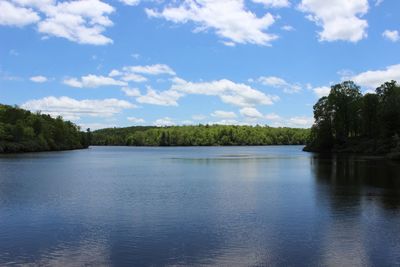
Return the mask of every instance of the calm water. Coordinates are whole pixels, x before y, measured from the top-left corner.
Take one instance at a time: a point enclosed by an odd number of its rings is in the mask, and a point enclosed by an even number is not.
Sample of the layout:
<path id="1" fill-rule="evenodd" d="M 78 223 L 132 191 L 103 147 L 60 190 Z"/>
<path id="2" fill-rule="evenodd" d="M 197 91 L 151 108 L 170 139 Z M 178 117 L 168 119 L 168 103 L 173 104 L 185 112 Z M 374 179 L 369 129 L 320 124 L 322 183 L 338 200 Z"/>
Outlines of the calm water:
<path id="1" fill-rule="evenodd" d="M 280 147 L 148 148 L 120 147 L 94 147 L 88 150 L 0 156 L 0 265 L 97 266 L 105 265 L 122 266 L 216 265 L 225 266 L 400 266 L 400 165 L 379 159 L 356 157 L 337 158 L 332 156 L 324 157 L 302 152 L 299 146 Z"/>

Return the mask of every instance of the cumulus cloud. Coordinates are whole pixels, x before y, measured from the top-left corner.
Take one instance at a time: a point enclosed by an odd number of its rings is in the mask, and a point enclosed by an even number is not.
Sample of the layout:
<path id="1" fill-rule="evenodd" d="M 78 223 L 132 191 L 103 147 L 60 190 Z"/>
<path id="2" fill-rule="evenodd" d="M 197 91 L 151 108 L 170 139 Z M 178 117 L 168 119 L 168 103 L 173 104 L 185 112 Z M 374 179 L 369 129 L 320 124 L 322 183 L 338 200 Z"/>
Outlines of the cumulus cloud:
<path id="1" fill-rule="evenodd" d="M 47 36 L 54 36 L 64 38 L 74 42 L 83 44 L 102 45 L 112 43 L 111 39 L 103 35 L 106 28 L 114 25 L 108 16 L 114 12 L 114 8 L 110 5 L 100 0 L 90 0 L 62 1 L 44 0 L 40 1 L 36 0 L 10 0 L 8 1 L 0 0 L 0 25 L 23 26 L 30 24 L 37 24 L 37 30 L 41 33 Z"/>
<path id="2" fill-rule="evenodd" d="M 215 121 L 211 121 L 206 124 L 213 125 L 248 125 L 248 123 L 244 123 L 233 119 L 221 119 L 223 120 Z"/>
<path id="3" fill-rule="evenodd" d="M 263 117 L 266 117 L 264 118 L 271 121 L 280 120 L 281 118 L 282 117 L 275 113 L 270 113 L 268 114 L 267 114 Z"/>
<path id="4" fill-rule="evenodd" d="M 367 36 L 368 22 L 360 18 L 367 13 L 369 7 L 368 0 L 333 0 L 329 1 L 323 0 L 302 0 L 298 7 L 303 12 L 308 13 L 307 18 L 323 28 L 321 32 L 318 33 L 320 41 L 336 41 L 340 40 L 344 41 L 357 42 L 361 40 Z"/>
<path id="5" fill-rule="evenodd" d="M 127 72 L 133 73 L 137 73 L 151 75 L 156 75 L 165 74 L 172 75 L 172 76 L 176 75 L 172 68 L 167 65 L 163 64 L 153 64 L 155 65 L 137 66 L 129 66 L 123 67 L 123 70 Z"/>
<path id="6" fill-rule="evenodd" d="M 8 1 L 0 1 L 0 25 L 13 26 L 21 27 L 38 22 L 40 18 L 37 12 L 33 11 L 31 8 L 27 8 L 20 6 Z"/>
<path id="7" fill-rule="evenodd" d="M 140 0 L 118 0 L 121 2 L 125 4 L 125 5 L 134 6 L 138 5 L 140 2 Z"/>
<path id="8" fill-rule="evenodd" d="M 58 97 L 50 96 L 40 99 L 34 100 L 30 100 L 20 106 L 21 107 L 35 112 L 39 111 L 45 114 L 48 114 L 52 116 L 61 116 L 69 120 L 79 120 L 82 116 L 101 117 L 110 117 L 120 112 L 125 109 L 130 109 L 136 106 L 126 101 L 113 98 L 100 100 L 77 100 L 66 96 Z"/>
<path id="9" fill-rule="evenodd" d="M 370 89 L 374 89 L 378 87 L 385 82 L 393 80 L 398 81 L 400 81 L 400 64 L 396 64 L 398 65 L 393 65 L 389 66 L 382 70 L 371 70 L 364 72 L 358 74 L 351 77 L 344 77 L 344 79 L 349 79 L 362 86 L 364 86 Z"/>
<path id="10" fill-rule="evenodd" d="M 279 100 L 279 97 L 271 95 L 267 95 L 262 92 L 255 89 L 245 84 L 235 83 L 229 80 L 225 79 L 215 81 L 207 82 L 200 82 L 198 83 L 188 82 L 182 79 L 175 78 L 170 90 L 178 91 L 187 94 L 196 94 L 214 96 L 218 96 L 222 102 L 233 105 L 243 107 L 259 105 L 271 105 L 275 102 Z"/>
<path id="11" fill-rule="evenodd" d="M 286 117 L 282 117 L 278 115 L 274 114 L 276 115 L 272 120 L 271 118 L 272 123 L 269 125 L 276 127 L 284 127 L 303 128 L 309 128 L 313 125 L 314 121 L 313 117 L 304 116 Z"/>
<path id="12" fill-rule="evenodd" d="M 109 74 L 110 77 L 120 77 L 123 81 L 130 82 L 144 82 L 148 79 L 142 75 L 169 75 L 173 76 L 177 74 L 174 71 L 170 66 L 163 64 L 155 64 L 153 65 L 148 65 L 140 66 L 142 65 L 132 66 L 124 66 L 121 70 L 113 69 Z"/>
<path id="13" fill-rule="evenodd" d="M 137 97 L 141 95 L 140 90 L 137 88 L 132 88 L 124 87 L 121 89 L 125 94 L 126 96 L 135 97 Z"/>
<path id="14" fill-rule="evenodd" d="M 171 126 L 177 124 L 169 117 L 166 117 L 162 118 L 155 120 L 153 124 L 156 126 Z"/>
<path id="15" fill-rule="evenodd" d="M 47 77 L 40 75 L 36 76 L 29 77 L 31 78 L 29 79 L 33 82 L 38 83 L 43 83 L 48 81 Z"/>
<path id="16" fill-rule="evenodd" d="M 112 77 L 121 76 L 123 73 L 121 71 L 114 69 L 113 70 L 109 72 L 108 76 Z"/>
<path id="17" fill-rule="evenodd" d="M 142 118 L 132 117 L 127 117 L 127 120 L 130 122 L 137 124 L 143 123 L 146 121 Z"/>
<path id="18" fill-rule="evenodd" d="M 268 8 L 272 7 L 276 8 L 289 7 L 290 5 L 290 4 L 289 0 L 251 0 L 255 3 L 259 3 L 262 4 L 266 7 Z"/>
<path id="19" fill-rule="evenodd" d="M 127 83 L 123 81 L 116 80 L 110 77 L 93 75 L 94 74 L 90 74 L 86 76 L 82 76 L 80 79 L 74 78 L 69 78 L 64 80 L 63 83 L 69 86 L 79 88 L 95 88 L 103 86 L 127 86 Z"/>
<path id="20" fill-rule="evenodd" d="M 147 78 L 141 75 L 127 71 L 122 71 L 114 69 L 109 74 L 110 77 L 116 77 L 120 76 L 122 80 L 126 81 L 127 82 L 143 82 L 147 81 Z"/>
<path id="21" fill-rule="evenodd" d="M 232 119 L 237 117 L 237 116 L 234 112 L 228 111 L 217 110 L 212 113 L 211 112 L 211 116 L 216 117 L 222 119 Z"/>
<path id="22" fill-rule="evenodd" d="M 256 108 L 252 107 L 247 107 L 240 109 L 240 111 L 239 111 L 241 115 L 249 119 L 259 119 L 263 117 L 263 116 Z"/>
<path id="23" fill-rule="evenodd" d="M 201 95 L 216 96 L 220 98 L 222 102 L 241 107 L 252 107 L 258 105 L 270 105 L 279 100 L 278 96 L 266 94 L 245 84 L 232 82 L 232 81 L 225 79 L 207 82 L 189 82 L 175 76 L 175 73 L 169 66 L 161 64 L 154 64 L 156 65 L 123 67 L 121 70 L 115 69 L 110 72 L 107 76 L 100 76 L 91 74 L 77 78 L 73 77 L 64 79 L 63 83 L 69 86 L 79 88 L 96 88 L 102 86 L 122 86 L 121 90 L 128 96 L 135 97 L 138 103 L 168 106 L 178 106 L 178 100 L 186 95 L 192 94 L 197 95 Z M 172 83 L 169 89 L 165 90 L 156 90 L 149 86 L 147 88 L 147 92 L 143 95 L 138 88 L 130 88 L 128 81 L 123 80 L 125 75 L 132 74 L 136 74 L 137 71 L 146 75 L 156 75 L 165 74 L 174 76 L 170 80 Z"/>
<path id="24" fill-rule="evenodd" d="M 274 17 L 269 12 L 260 17 L 245 8 L 244 0 L 229 0 L 225 1 L 205 0 L 191 1 L 193 0 L 183 0 L 174 5 L 172 4 L 165 7 L 161 12 L 153 9 L 146 9 L 147 16 L 154 18 L 162 18 L 174 23 L 183 23 L 192 22 L 196 24 L 195 32 L 202 32 L 211 29 L 215 30 L 217 35 L 224 39 L 234 43 L 247 44 L 269 45 L 273 40 L 278 39 L 276 35 L 265 32 L 275 21 Z M 267 1 L 272 3 L 273 1 Z"/>
<path id="25" fill-rule="evenodd" d="M 288 82 L 281 78 L 273 76 L 269 76 L 267 77 L 261 77 L 257 80 L 260 82 L 264 85 L 270 86 L 276 88 L 282 89 L 285 93 L 296 93 L 300 91 L 301 91 L 302 87 L 300 85 L 296 84 L 292 84 Z"/>
<path id="26" fill-rule="evenodd" d="M 295 29 L 293 26 L 289 25 L 285 25 L 281 27 L 282 30 L 287 31 L 294 31 Z"/>
<path id="27" fill-rule="evenodd" d="M 141 75 L 133 73 L 126 73 L 122 75 L 121 79 L 127 82 L 138 82 L 136 83 L 142 82 L 146 82 L 148 79 L 145 77 Z"/>
<path id="28" fill-rule="evenodd" d="M 299 116 L 290 118 L 289 119 L 286 125 L 292 127 L 308 128 L 311 127 L 314 122 L 314 118 L 310 117 L 302 116 Z"/>
<path id="29" fill-rule="evenodd" d="M 135 99 L 137 102 L 145 104 L 149 104 L 165 106 L 178 106 L 178 102 L 177 101 L 184 95 L 174 90 L 169 90 L 158 92 L 160 91 L 155 90 L 150 87 L 148 87 L 147 92 L 145 95 L 141 95 Z"/>
<path id="30" fill-rule="evenodd" d="M 331 88 L 327 86 L 320 86 L 322 87 L 317 87 L 312 89 L 315 94 L 320 98 L 324 96 L 328 96 L 330 92 Z"/>
<path id="31" fill-rule="evenodd" d="M 383 37 L 393 42 L 396 42 L 400 40 L 400 36 L 398 31 L 396 30 L 390 31 L 392 30 L 385 30 L 382 35 L 383 35 Z"/>

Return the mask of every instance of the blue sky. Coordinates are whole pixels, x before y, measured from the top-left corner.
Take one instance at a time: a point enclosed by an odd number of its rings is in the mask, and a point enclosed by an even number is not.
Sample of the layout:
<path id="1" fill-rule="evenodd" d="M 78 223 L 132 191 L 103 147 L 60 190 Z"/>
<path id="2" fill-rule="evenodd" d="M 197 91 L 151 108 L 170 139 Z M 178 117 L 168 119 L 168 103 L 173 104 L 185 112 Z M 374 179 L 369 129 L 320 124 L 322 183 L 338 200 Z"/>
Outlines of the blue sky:
<path id="1" fill-rule="evenodd" d="M 83 127 L 96 128 L 137 125 L 174 125 L 208 123 L 235 124 L 266 124 L 274 126 L 309 127 L 312 123 L 312 106 L 320 96 L 328 94 L 330 84 L 353 78 L 367 93 L 386 80 L 400 80 L 400 16 L 395 14 L 400 8 L 400 2 L 395 0 L 374 1 L 360 0 L 296 0 L 189 0 L 183 1 L 93 0 L 60 1 L 52 0 L 0 0 L 0 102 L 64 117 Z"/>

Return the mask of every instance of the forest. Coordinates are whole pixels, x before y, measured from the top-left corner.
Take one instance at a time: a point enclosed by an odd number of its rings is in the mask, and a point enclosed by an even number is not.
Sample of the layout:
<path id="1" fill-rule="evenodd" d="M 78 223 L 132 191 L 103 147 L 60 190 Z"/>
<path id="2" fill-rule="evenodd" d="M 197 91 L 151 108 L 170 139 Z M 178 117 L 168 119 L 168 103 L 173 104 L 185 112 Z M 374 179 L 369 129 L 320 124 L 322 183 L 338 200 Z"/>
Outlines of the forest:
<path id="1" fill-rule="evenodd" d="M 328 96 L 320 98 L 314 106 L 314 113 L 315 123 L 312 128 L 310 138 L 308 143 L 304 150 L 321 152 L 325 151 L 342 152 L 352 152 L 382 154 L 388 154 L 395 157 L 399 157 L 400 147 L 400 86 L 394 81 L 386 82 L 377 88 L 374 93 L 361 94 L 360 87 L 351 81 L 346 81 L 332 86 Z"/>
<path id="2" fill-rule="evenodd" d="M 87 148 L 90 143 L 91 134 L 89 129 L 87 132 L 81 132 L 79 127 L 69 121 L 64 121 L 61 117 L 53 118 L 48 115 L 38 113 L 34 113 L 20 108 L 0 104 L 0 153 L 28 152 L 61 150 L 65 150 Z"/>
<path id="3" fill-rule="evenodd" d="M 350 152 L 384 154 L 390 154 L 398 157 L 400 153 L 400 86 L 394 81 L 387 82 L 378 87 L 374 93 L 362 94 L 359 86 L 350 80 L 331 86 L 331 90 L 328 96 L 320 98 L 314 106 L 314 114 L 315 122 L 311 129 L 288 128 L 282 127 L 277 128 L 259 125 L 253 126 L 218 125 L 174 126 L 165 127 L 145 126 L 137 126 L 121 128 L 110 128 L 93 131 L 81 132 L 79 127 L 68 121 L 64 121 L 61 117 L 53 118 L 48 115 L 27 111 L 19 108 L 0 104 L 0 152 L 15 152 L 59 150 L 85 148 L 91 145 L 157 146 L 222 146 L 245 145 L 299 145 L 306 144 L 304 151 L 323 152 Z"/>
<path id="4" fill-rule="evenodd" d="M 121 128 L 111 128 L 94 131 L 92 135 L 92 145 L 117 145 L 140 146 L 222 146 L 245 145 L 298 145 L 305 144 L 309 136 L 310 129 L 282 128 L 274 128 L 266 126 L 244 126 L 222 125 L 198 125 L 196 126 L 181 126 L 159 127 L 146 127 L 142 126 Z"/>

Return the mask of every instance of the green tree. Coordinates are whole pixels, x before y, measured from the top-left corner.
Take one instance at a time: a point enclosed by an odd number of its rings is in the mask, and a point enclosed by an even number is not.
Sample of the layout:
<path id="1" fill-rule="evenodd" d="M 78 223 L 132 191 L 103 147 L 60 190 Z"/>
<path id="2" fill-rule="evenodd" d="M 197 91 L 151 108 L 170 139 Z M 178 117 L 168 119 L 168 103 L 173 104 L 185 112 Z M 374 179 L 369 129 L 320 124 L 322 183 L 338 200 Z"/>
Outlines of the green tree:
<path id="1" fill-rule="evenodd" d="M 379 134 L 379 121 L 378 117 L 379 101 L 378 95 L 374 94 L 367 94 L 363 96 L 362 107 L 362 126 L 363 124 L 362 130 L 363 134 L 368 137 L 377 137 Z"/>
<path id="2" fill-rule="evenodd" d="M 383 134 L 386 136 L 392 136 L 397 133 L 398 135 L 400 132 L 400 88 L 395 81 L 390 81 L 392 82 L 387 82 L 382 85 L 375 90 L 379 98 L 379 114 L 381 122 Z"/>
<path id="3" fill-rule="evenodd" d="M 332 120 L 334 134 L 336 141 L 341 142 L 345 142 L 349 136 L 355 136 L 359 134 L 361 122 L 361 105 L 362 95 L 360 91 L 360 87 L 351 81 L 346 81 L 339 84 L 333 85 L 331 89 L 330 93 L 328 97 L 328 106 L 332 114 L 333 122 Z"/>

